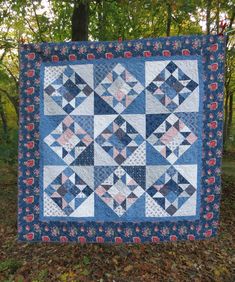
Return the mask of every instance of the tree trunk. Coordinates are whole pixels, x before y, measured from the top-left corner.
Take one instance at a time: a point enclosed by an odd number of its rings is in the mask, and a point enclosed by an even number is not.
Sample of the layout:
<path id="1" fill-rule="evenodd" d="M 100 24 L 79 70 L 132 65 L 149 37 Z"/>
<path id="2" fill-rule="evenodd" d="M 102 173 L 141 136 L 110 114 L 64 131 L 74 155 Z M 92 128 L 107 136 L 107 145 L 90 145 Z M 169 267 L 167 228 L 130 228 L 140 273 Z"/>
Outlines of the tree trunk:
<path id="1" fill-rule="evenodd" d="M 7 97 L 9 101 L 12 105 L 14 108 L 16 115 L 17 120 L 17 124 L 18 124 L 19 114 L 19 109 L 18 104 L 19 106 L 18 99 L 16 99 L 10 95 L 7 91 L 1 88 L 0 87 L 0 92 L 1 92 Z"/>
<path id="2" fill-rule="evenodd" d="M 171 23 L 172 19 L 172 11 L 171 4 L 169 3 L 167 3 L 167 21 L 166 32 L 166 36 L 170 36 Z"/>
<path id="3" fill-rule="evenodd" d="M 228 126 L 227 135 L 229 139 L 230 137 L 230 135 L 232 127 L 233 110 L 233 93 L 231 93 L 231 95 L 229 97 L 229 106 L 228 121 Z"/>
<path id="4" fill-rule="evenodd" d="M 225 65 L 225 75 L 224 73 L 225 78 L 225 97 L 224 114 L 224 122 L 223 139 L 223 143 L 225 148 L 226 142 L 228 139 L 231 131 L 233 112 L 233 95 L 230 91 L 229 89 L 230 87 L 230 83 L 228 82 L 226 82 L 227 80 L 229 68 L 228 63 L 228 56 Z M 235 12 L 234 10 L 231 16 L 230 21 L 228 28 L 229 31 L 232 27 L 235 17 Z M 228 37 L 227 35 L 226 42 L 226 52 L 228 52 L 229 35 Z"/>
<path id="5" fill-rule="evenodd" d="M 225 97 L 224 112 L 224 121 L 223 136 L 223 143 L 225 147 L 225 145 L 227 140 L 228 126 L 228 110 L 229 96 L 227 91 L 225 91 Z"/>
<path id="6" fill-rule="evenodd" d="M 217 34 L 219 34 L 220 22 L 220 0 L 217 0 L 217 4 L 216 15 L 216 30 Z"/>
<path id="7" fill-rule="evenodd" d="M 105 27 L 106 17 L 104 5 L 105 5 L 105 1 L 103 0 L 97 0 L 98 10 L 98 39 L 101 41 L 105 41 L 106 39 Z"/>
<path id="8" fill-rule="evenodd" d="M 88 32 L 89 12 L 89 6 L 88 1 L 82 1 L 76 0 L 74 4 L 74 8 L 72 18 L 72 41 L 87 41 L 88 39 Z"/>
<path id="9" fill-rule="evenodd" d="M 6 140 L 7 138 L 8 128 L 7 123 L 7 119 L 4 109 L 1 95 L 0 98 L 0 115 L 2 123 L 3 130 L 5 138 Z"/>
<path id="10" fill-rule="evenodd" d="M 211 18 L 211 0 L 207 0 L 206 16 L 206 32 L 208 36 L 210 34 Z"/>

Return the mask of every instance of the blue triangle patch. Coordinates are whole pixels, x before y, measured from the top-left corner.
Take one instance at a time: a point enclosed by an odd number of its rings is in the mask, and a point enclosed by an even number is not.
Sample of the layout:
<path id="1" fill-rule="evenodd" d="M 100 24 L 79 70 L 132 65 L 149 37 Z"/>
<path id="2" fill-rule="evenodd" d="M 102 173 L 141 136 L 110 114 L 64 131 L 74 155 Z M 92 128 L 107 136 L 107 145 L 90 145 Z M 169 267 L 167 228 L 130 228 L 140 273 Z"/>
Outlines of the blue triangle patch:
<path id="1" fill-rule="evenodd" d="M 155 129 L 159 127 L 163 122 L 170 114 L 147 114 L 146 117 L 146 128 L 147 126 L 146 134 L 146 138 L 148 138 L 155 130 Z"/>
<path id="2" fill-rule="evenodd" d="M 144 114 L 145 112 L 145 95 L 144 91 L 140 93 L 128 107 L 124 110 L 122 114 Z"/>
<path id="3" fill-rule="evenodd" d="M 72 163 L 71 166 L 82 165 L 94 165 L 94 146 L 93 141 Z"/>
<path id="4" fill-rule="evenodd" d="M 146 164 L 149 165 L 169 165 L 170 163 L 150 144 L 147 141 L 146 144 Z"/>
<path id="5" fill-rule="evenodd" d="M 99 95 L 95 93 L 94 96 L 94 110 L 95 114 L 117 114 L 117 112 L 109 105 L 100 97 L 99 96 Z"/>

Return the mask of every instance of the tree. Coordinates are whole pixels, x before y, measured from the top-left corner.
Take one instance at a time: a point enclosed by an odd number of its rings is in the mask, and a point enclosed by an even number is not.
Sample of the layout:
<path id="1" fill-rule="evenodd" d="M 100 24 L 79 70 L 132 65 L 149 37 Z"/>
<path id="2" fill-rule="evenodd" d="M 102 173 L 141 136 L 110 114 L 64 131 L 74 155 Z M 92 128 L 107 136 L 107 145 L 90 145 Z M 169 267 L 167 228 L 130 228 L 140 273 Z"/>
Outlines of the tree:
<path id="1" fill-rule="evenodd" d="M 88 33 L 89 13 L 89 2 L 87 1 L 82 1 L 76 0 L 78 1 L 75 1 L 73 10 L 72 19 L 72 41 L 87 41 L 88 39 Z"/>

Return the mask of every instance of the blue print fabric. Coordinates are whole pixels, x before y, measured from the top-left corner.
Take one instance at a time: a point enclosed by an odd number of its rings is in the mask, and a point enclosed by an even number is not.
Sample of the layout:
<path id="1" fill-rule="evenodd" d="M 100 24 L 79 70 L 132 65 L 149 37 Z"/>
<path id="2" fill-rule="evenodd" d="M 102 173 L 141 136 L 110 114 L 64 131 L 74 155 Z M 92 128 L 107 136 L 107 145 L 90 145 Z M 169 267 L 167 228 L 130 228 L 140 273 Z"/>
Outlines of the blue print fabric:
<path id="1" fill-rule="evenodd" d="M 216 236 L 218 227 L 220 190 L 220 175 L 222 140 L 223 92 L 225 40 L 224 36 L 189 36 L 118 42 L 82 42 L 30 44 L 20 46 L 21 68 L 20 85 L 21 89 L 20 108 L 19 158 L 19 200 L 18 219 L 19 241 L 101 242 L 150 242 L 203 239 Z"/>

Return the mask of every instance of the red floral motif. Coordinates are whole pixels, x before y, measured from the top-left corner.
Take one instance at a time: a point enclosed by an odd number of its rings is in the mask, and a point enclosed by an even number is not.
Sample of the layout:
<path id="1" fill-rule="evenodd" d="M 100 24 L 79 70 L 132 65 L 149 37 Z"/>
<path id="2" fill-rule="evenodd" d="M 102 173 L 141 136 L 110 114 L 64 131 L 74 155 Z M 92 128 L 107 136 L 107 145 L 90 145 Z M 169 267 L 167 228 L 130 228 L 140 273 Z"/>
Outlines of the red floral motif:
<path id="1" fill-rule="evenodd" d="M 26 160 L 25 165 L 28 167 L 33 167 L 35 165 L 35 161 L 32 159 L 31 159 L 27 161 Z"/>
<path id="2" fill-rule="evenodd" d="M 34 130 L 34 123 L 30 123 L 26 125 L 26 128 L 29 132 L 30 131 Z"/>
<path id="3" fill-rule="evenodd" d="M 133 237 L 133 242 L 136 243 L 141 243 L 141 239 L 138 237 Z"/>
<path id="4" fill-rule="evenodd" d="M 170 237 L 170 241 L 177 241 L 177 236 L 175 235 L 171 235 Z"/>
<path id="5" fill-rule="evenodd" d="M 122 238 L 120 237 L 115 237 L 115 243 L 119 244 L 123 242 Z"/>
<path id="6" fill-rule="evenodd" d="M 32 178 L 26 178 L 28 179 L 24 180 L 24 183 L 28 186 L 30 186 L 34 184 L 34 178 L 30 177 Z"/>
<path id="7" fill-rule="evenodd" d="M 215 182 L 215 177 L 211 177 L 207 179 L 207 183 L 210 184 L 214 184 Z"/>
<path id="8" fill-rule="evenodd" d="M 214 82 L 215 83 L 211 83 L 209 86 L 210 90 L 213 91 L 217 90 L 218 86 L 218 83 Z"/>
<path id="9" fill-rule="evenodd" d="M 187 236 L 188 240 L 193 241 L 195 240 L 195 236 L 192 234 L 190 234 Z"/>
<path id="10" fill-rule="evenodd" d="M 34 219 L 34 214 L 28 214 L 28 215 L 24 217 L 24 220 L 27 222 L 32 222 Z"/>
<path id="11" fill-rule="evenodd" d="M 104 238 L 102 237 L 96 237 L 96 242 L 99 243 L 104 243 Z"/>
<path id="12" fill-rule="evenodd" d="M 30 87 L 26 89 L 26 91 L 27 95 L 31 95 L 34 94 L 34 89 L 36 88 L 32 87 Z"/>
<path id="13" fill-rule="evenodd" d="M 190 55 L 190 51 L 187 49 L 183 49 L 182 51 L 182 55 L 187 56 L 189 56 Z"/>
<path id="14" fill-rule="evenodd" d="M 29 149 L 33 149 L 34 147 L 34 141 L 30 141 L 26 143 L 28 144 L 24 145 Z"/>
<path id="15" fill-rule="evenodd" d="M 78 238 L 78 242 L 81 243 L 86 243 L 86 238 L 82 236 L 81 236 L 79 237 Z"/>
<path id="16" fill-rule="evenodd" d="M 209 67 L 211 70 L 212 71 L 217 71 L 218 69 L 218 63 L 214 63 L 209 66 Z"/>
<path id="17" fill-rule="evenodd" d="M 26 198 L 24 198 L 24 201 L 28 204 L 32 204 L 34 201 L 34 196 L 30 196 Z"/>
<path id="18" fill-rule="evenodd" d="M 156 236 L 152 236 L 152 237 L 151 241 L 155 243 L 161 242 L 160 241 L 159 237 Z"/>
<path id="19" fill-rule="evenodd" d="M 217 141 L 215 140 L 211 140 L 209 143 L 209 147 L 212 147 L 213 148 L 217 146 Z"/>
<path id="20" fill-rule="evenodd" d="M 50 242 L 50 240 L 49 236 L 42 236 L 42 241 L 45 242 Z"/>
<path id="21" fill-rule="evenodd" d="M 215 197 L 213 196 L 215 195 L 208 195 L 206 198 L 206 202 L 209 203 L 213 202 Z"/>
<path id="22" fill-rule="evenodd" d="M 209 220 L 213 218 L 213 213 L 212 212 L 208 212 L 205 216 L 206 219 Z"/>
<path id="23" fill-rule="evenodd" d="M 209 47 L 209 50 L 215 52 L 218 50 L 218 44 L 217 43 L 212 45 Z"/>
<path id="24" fill-rule="evenodd" d="M 212 129 L 216 129 L 218 125 L 217 121 L 212 121 L 209 123 L 209 127 Z"/>
<path id="25" fill-rule="evenodd" d="M 52 57 L 52 61 L 55 62 L 59 62 L 59 57 L 57 55 L 53 55 Z"/>
<path id="26" fill-rule="evenodd" d="M 68 242 L 68 238 L 65 236 L 60 236 L 60 241 L 61 243 L 65 243 Z"/>
<path id="27" fill-rule="evenodd" d="M 28 113 L 30 113 L 34 112 L 34 105 L 30 105 L 25 108 Z"/>
<path id="28" fill-rule="evenodd" d="M 77 60 L 77 56 L 74 54 L 70 54 L 69 56 L 69 60 L 72 61 L 76 61 Z"/>
<path id="29" fill-rule="evenodd" d="M 211 228 L 209 231 L 208 229 L 205 233 L 204 231 L 204 236 L 207 237 L 211 237 L 212 233 L 212 232 Z"/>
<path id="30" fill-rule="evenodd" d="M 143 52 L 144 56 L 145 57 L 150 57 L 152 55 L 150 51 L 145 51 Z"/>
<path id="31" fill-rule="evenodd" d="M 210 105 L 210 110 L 216 110 L 218 107 L 218 103 L 216 102 L 212 102 Z"/>
<path id="32" fill-rule="evenodd" d="M 26 239 L 30 241 L 34 239 L 34 234 L 35 233 L 31 232 L 25 235 Z"/>
<path id="33" fill-rule="evenodd" d="M 29 77 L 33 77 L 35 74 L 35 70 L 31 69 L 27 71 L 27 76 Z"/>
<path id="34" fill-rule="evenodd" d="M 213 166 L 216 164 L 216 160 L 217 159 L 213 158 L 207 161 L 208 165 Z"/>
<path id="35" fill-rule="evenodd" d="M 27 56 L 28 60 L 34 60 L 35 58 L 35 53 L 29 53 Z"/>
<path id="36" fill-rule="evenodd" d="M 111 53 L 106 53 L 105 55 L 106 59 L 112 59 L 113 58 L 113 54 Z"/>
<path id="37" fill-rule="evenodd" d="M 87 55 L 87 59 L 90 60 L 91 60 L 95 59 L 95 55 L 91 53 L 88 53 Z"/>
<path id="38" fill-rule="evenodd" d="M 166 57 L 171 56 L 171 52 L 168 50 L 163 50 L 162 53 L 163 56 L 168 56 Z"/>
<path id="39" fill-rule="evenodd" d="M 128 51 L 124 52 L 124 57 L 127 58 L 131 58 L 132 56 L 132 52 Z"/>

